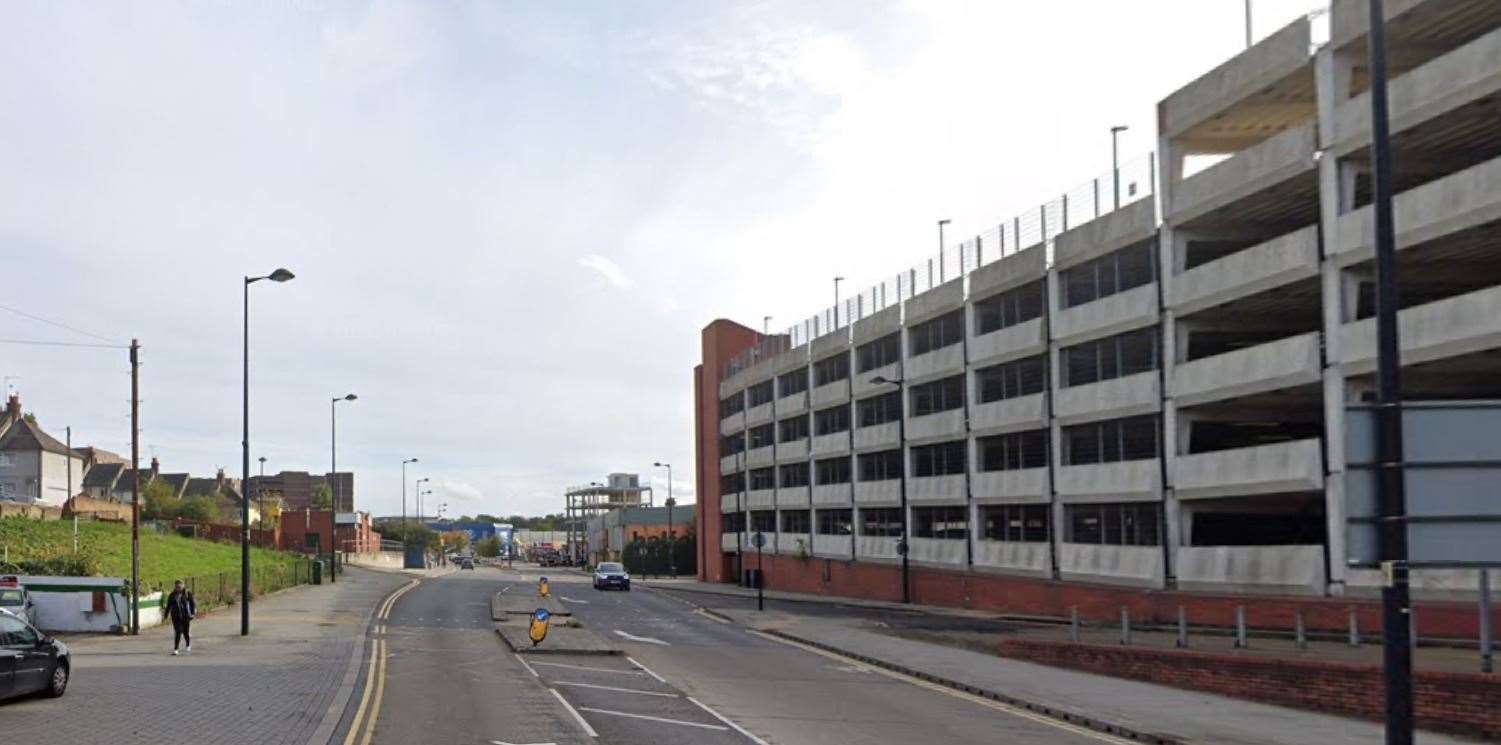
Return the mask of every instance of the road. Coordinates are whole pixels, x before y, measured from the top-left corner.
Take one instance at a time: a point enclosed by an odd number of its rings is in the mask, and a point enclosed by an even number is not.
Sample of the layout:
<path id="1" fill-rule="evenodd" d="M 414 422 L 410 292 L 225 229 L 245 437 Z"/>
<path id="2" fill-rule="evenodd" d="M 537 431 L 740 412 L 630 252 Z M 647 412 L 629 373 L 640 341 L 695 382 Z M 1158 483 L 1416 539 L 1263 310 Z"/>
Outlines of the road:
<path id="1" fill-rule="evenodd" d="M 513 655 L 500 642 L 489 619 L 488 595 L 511 583 L 532 587 L 540 571 L 533 568 L 511 571 L 483 568 L 425 581 L 395 602 L 385 624 L 388 661 L 373 742 L 384 745 L 418 742 L 538 743 L 604 743 L 624 745 L 910 745 L 914 743 L 1050 745 L 1096 745 L 1120 740 L 762 636 L 699 613 L 691 602 L 660 591 L 596 592 L 584 576 L 550 572 L 554 592 L 586 626 L 624 648 L 627 656 Z"/>

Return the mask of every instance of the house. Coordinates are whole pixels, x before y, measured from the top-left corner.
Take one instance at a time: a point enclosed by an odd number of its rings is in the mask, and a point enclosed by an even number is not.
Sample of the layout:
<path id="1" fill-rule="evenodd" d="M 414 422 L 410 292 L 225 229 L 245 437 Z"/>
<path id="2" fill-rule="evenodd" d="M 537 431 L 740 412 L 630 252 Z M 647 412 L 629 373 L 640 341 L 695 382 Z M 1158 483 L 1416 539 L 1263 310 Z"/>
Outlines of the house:
<path id="1" fill-rule="evenodd" d="M 341 512 L 354 511 L 354 485 L 352 472 L 319 475 L 298 471 L 283 471 L 275 475 L 251 476 L 246 491 L 253 499 L 260 495 L 279 496 L 287 510 L 300 510 L 311 507 L 313 495 L 326 483 L 335 497 L 336 509 Z"/>
<path id="2" fill-rule="evenodd" d="M 110 500 L 122 475 L 129 470 L 127 464 L 119 463 L 98 463 L 87 469 L 82 484 L 81 491 L 83 495 L 95 500 Z M 130 485 L 127 481 L 124 486 L 128 490 Z"/>
<path id="3" fill-rule="evenodd" d="M 208 497 L 214 501 L 218 509 L 219 523 L 239 523 L 242 501 L 238 480 L 226 477 L 225 471 L 221 467 L 214 478 L 188 478 L 181 496 L 186 500 L 198 497 Z M 260 518 L 260 506 L 253 501 L 249 506 L 251 523 L 257 523 Z"/>
<path id="4" fill-rule="evenodd" d="M 0 436 L 0 499 L 33 504 L 60 506 L 69 499 L 69 483 L 77 490 L 82 486 L 84 474 L 84 459 L 47 433 L 32 419 L 22 413 L 19 396 L 13 394 L 8 398 L 5 416 L 5 431 Z"/>

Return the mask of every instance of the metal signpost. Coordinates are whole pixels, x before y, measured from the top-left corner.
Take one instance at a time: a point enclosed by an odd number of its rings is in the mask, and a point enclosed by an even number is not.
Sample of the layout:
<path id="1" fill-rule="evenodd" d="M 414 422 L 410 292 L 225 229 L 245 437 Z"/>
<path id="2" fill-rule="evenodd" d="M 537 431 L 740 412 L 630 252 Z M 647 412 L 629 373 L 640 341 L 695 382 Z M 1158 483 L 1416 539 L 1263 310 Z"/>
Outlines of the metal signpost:
<path id="1" fill-rule="evenodd" d="M 764 611 L 764 554 L 763 550 L 766 540 L 764 533 L 758 530 L 752 537 L 752 542 L 757 550 L 758 556 L 758 565 L 756 573 L 756 582 L 758 611 Z"/>

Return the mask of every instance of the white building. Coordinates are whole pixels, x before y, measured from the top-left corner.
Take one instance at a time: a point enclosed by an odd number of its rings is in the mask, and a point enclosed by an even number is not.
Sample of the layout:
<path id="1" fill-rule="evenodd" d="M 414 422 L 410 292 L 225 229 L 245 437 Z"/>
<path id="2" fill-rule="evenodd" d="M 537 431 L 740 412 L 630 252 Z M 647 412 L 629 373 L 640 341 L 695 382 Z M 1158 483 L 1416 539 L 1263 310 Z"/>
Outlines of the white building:
<path id="1" fill-rule="evenodd" d="M 45 432 L 35 423 L 22 414 L 18 397 L 13 395 L 8 400 L 6 415 L 9 425 L 0 436 L 0 499 L 25 503 L 60 507 L 72 496 L 67 492 L 70 482 L 75 494 L 82 491 L 85 463 L 82 457 Z"/>

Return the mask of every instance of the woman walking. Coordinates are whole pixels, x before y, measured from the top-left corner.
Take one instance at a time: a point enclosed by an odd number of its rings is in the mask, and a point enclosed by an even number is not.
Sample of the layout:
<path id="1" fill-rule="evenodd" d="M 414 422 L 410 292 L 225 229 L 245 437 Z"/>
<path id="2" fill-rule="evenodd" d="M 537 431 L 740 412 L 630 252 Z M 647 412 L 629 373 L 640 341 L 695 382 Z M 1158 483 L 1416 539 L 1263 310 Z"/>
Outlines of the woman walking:
<path id="1" fill-rule="evenodd" d="M 179 647 L 181 643 L 186 642 L 185 653 L 191 653 L 192 649 L 190 630 L 190 624 L 196 613 L 196 606 L 191 591 L 187 590 L 182 580 L 176 580 L 172 591 L 166 600 L 165 609 L 172 621 L 174 632 L 174 648 L 171 655 L 179 655 Z"/>

